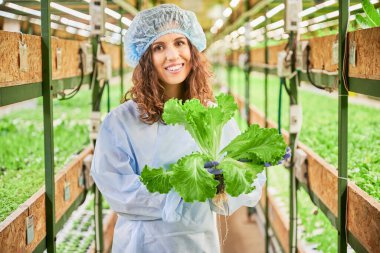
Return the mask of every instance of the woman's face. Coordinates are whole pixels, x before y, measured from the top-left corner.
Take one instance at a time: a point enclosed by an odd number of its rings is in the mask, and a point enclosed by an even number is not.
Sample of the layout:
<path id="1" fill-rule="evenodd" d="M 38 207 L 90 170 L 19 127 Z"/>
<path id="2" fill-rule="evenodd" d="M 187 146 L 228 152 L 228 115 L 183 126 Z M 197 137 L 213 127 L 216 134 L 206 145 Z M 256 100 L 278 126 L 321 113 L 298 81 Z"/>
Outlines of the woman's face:
<path id="1" fill-rule="evenodd" d="M 191 69 L 191 54 L 188 40 L 184 35 L 171 33 L 164 35 L 157 39 L 152 45 L 152 55 L 153 63 L 154 67 L 157 72 L 159 79 L 165 88 L 171 89 L 173 85 L 181 84 L 185 80 L 189 73 Z"/>

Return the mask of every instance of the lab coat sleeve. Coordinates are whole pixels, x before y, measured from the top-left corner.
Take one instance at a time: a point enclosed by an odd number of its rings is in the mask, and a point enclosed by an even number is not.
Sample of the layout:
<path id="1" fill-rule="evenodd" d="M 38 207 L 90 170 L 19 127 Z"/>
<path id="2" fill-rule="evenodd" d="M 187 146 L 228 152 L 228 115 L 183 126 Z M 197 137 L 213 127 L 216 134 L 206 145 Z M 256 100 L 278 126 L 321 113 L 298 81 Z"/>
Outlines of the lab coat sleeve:
<path id="1" fill-rule="evenodd" d="M 227 194 L 228 199 L 227 203 L 225 203 L 223 207 L 218 206 L 214 204 L 212 200 L 208 200 L 210 201 L 211 210 L 219 214 L 226 215 L 230 215 L 238 209 L 243 206 L 252 207 L 256 206 L 261 197 L 262 193 L 263 185 L 264 187 L 266 181 L 265 170 L 264 172 L 259 173 L 252 184 L 254 186 L 254 190 L 247 194 L 242 194 L 237 197 L 233 197 Z M 224 129 L 222 143 L 222 148 L 223 148 L 232 141 L 235 137 L 239 135 L 240 133 L 239 127 L 234 119 L 231 119 L 226 125 Z"/>
<path id="2" fill-rule="evenodd" d="M 103 123 L 98 137 L 91 170 L 91 174 L 97 186 L 109 204 L 112 209 L 120 215 L 125 216 L 132 220 L 150 220 L 163 219 L 164 221 L 173 222 L 178 221 L 181 217 L 181 199 L 178 194 L 173 191 L 167 194 L 150 193 L 145 186 L 141 183 L 140 178 L 133 166 L 131 155 L 125 150 L 131 150 L 125 145 L 129 145 L 126 139 L 121 138 L 119 126 L 110 122 L 110 117 L 107 117 Z"/>

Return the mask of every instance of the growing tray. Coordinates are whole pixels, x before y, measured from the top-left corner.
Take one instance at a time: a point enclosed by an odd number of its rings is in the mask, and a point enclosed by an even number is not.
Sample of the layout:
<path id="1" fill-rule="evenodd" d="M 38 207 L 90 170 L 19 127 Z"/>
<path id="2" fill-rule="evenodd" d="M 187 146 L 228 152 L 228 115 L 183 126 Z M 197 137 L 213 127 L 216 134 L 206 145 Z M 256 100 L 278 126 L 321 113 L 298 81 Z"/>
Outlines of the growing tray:
<path id="1" fill-rule="evenodd" d="M 46 236 L 46 223 L 45 200 L 45 187 L 43 187 L 26 201 L 0 224 L 0 252 L 5 253 L 32 252 L 37 248 L 44 249 L 44 240 Z M 92 148 L 86 148 L 65 167 L 55 175 L 55 216 L 56 222 L 60 227 L 71 213 L 74 206 L 80 204 L 81 197 L 83 200 L 86 189 L 86 185 L 80 185 L 80 177 L 89 178 L 89 168 L 84 169 L 84 161 L 92 152 Z M 27 245 L 27 237 L 26 218 L 33 215 L 34 225 L 34 239 Z M 70 184 L 69 188 L 70 194 L 65 196 L 65 185 Z"/>
<path id="2" fill-rule="evenodd" d="M 380 58 L 377 56 L 380 55 L 380 27 L 373 28 L 354 31 L 348 33 L 348 49 L 355 44 L 355 52 L 348 50 L 348 58 L 352 57 L 355 53 L 355 60 L 349 63 L 348 74 L 349 77 L 373 80 L 380 80 Z M 331 74 L 337 74 L 338 66 L 336 57 L 334 60 L 333 53 L 333 47 L 334 43 L 338 43 L 338 39 L 337 35 L 328 35 L 330 36 L 319 37 L 308 39 L 302 41 L 308 41 L 311 48 L 310 54 L 311 68 L 311 72 Z M 285 48 L 286 43 L 268 47 L 269 57 L 268 64 L 265 64 L 265 48 L 260 48 L 252 49 L 250 52 L 251 65 L 257 67 L 268 67 L 272 69 L 277 68 L 278 57 L 278 53 Z M 244 53 L 243 51 L 234 51 L 229 58 L 236 65 L 238 65 L 239 54 Z"/>
<path id="3" fill-rule="evenodd" d="M 380 203 L 354 184 L 353 182 L 348 181 L 347 208 L 347 229 L 349 233 L 348 238 L 349 243 L 354 249 L 369 252 L 380 252 L 380 242 L 379 238 L 380 232 Z M 305 173 L 296 173 L 298 182 L 310 192 L 315 203 L 325 214 L 336 228 L 337 226 L 338 204 L 338 176 L 337 169 L 322 158 L 303 143 L 299 142 L 297 147 L 304 151 L 307 155 L 309 181 L 308 185 L 304 185 L 305 179 L 302 175 Z M 265 119 L 263 114 L 254 107 L 250 106 L 251 123 L 259 124 L 263 128 L 265 125 Z M 239 106 L 244 105 L 244 99 L 235 94 L 235 100 Z M 282 133 L 287 143 L 289 143 L 289 133 L 282 128 Z M 277 128 L 277 124 L 270 120 L 266 120 L 269 128 Z"/>
<path id="4" fill-rule="evenodd" d="M 42 81 L 42 59 L 41 36 L 23 34 L 15 32 L 0 31 L 0 58 L 5 64 L 0 64 L 0 87 L 5 87 L 33 83 L 37 83 Z M 80 44 L 84 41 L 63 39 L 55 37 L 51 37 L 52 76 L 52 80 L 62 79 L 79 76 L 81 75 L 80 66 L 80 53 L 79 55 Z M 106 53 L 111 55 L 113 69 L 115 70 L 120 68 L 120 46 L 114 45 L 104 42 L 101 43 Z M 27 61 L 29 67 L 27 71 L 20 71 L 19 54 L 19 44 L 22 40 L 25 43 L 27 48 Z M 57 67 L 57 48 L 61 49 L 61 62 L 59 70 Z"/>

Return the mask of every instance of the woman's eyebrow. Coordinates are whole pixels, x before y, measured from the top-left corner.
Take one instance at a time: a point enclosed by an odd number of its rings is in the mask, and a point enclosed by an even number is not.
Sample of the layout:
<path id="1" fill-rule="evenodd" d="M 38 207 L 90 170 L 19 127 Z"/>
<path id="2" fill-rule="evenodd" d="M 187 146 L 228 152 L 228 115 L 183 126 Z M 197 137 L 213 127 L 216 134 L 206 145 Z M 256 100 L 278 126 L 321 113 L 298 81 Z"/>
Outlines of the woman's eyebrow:
<path id="1" fill-rule="evenodd" d="M 159 41 L 152 43 L 152 46 L 159 44 L 165 44 L 165 42 Z"/>
<path id="2" fill-rule="evenodd" d="M 185 36 L 181 36 L 176 38 L 172 41 L 176 41 L 186 39 L 186 37 Z M 152 45 L 159 44 L 165 44 L 165 42 L 161 41 L 157 41 L 153 43 L 152 44 Z"/>
<path id="3" fill-rule="evenodd" d="M 183 39 L 187 39 L 183 36 L 179 37 L 178 37 L 174 39 L 175 41 Z"/>

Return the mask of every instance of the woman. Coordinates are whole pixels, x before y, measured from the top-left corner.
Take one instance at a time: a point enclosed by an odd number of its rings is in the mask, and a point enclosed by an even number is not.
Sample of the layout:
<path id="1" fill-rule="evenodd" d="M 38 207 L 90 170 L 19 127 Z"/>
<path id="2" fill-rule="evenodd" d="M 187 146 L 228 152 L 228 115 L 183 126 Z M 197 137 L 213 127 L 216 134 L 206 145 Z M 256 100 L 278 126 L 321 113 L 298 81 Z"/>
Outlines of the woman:
<path id="1" fill-rule="evenodd" d="M 145 165 L 166 168 L 180 158 L 198 150 L 196 143 L 182 126 L 165 125 L 161 118 L 164 102 L 171 98 L 187 99 L 198 98 L 206 106 L 214 100 L 208 81 L 210 74 L 207 63 L 200 52 L 206 48 L 206 38 L 193 12 L 183 10 L 174 5 L 165 4 L 139 13 L 134 19 L 125 36 L 125 51 L 128 64 L 134 67 L 133 80 L 134 85 L 126 95 L 132 98 L 121 105 L 108 114 L 102 125 L 97 142 L 92 168 L 92 175 L 98 187 L 113 210 L 119 215 L 114 233 L 113 252 L 141 253 L 146 252 L 162 253 L 203 252 L 220 252 L 214 213 L 223 211 L 214 206 L 211 201 L 202 203 L 185 203 L 177 193 L 172 191 L 167 194 L 149 193 L 138 177 Z M 257 204 L 266 177 L 261 173 L 255 183 L 257 190 L 250 194 L 242 195 L 238 198 L 229 197 L 228 208 L 230 214 L 242 205 L 252 206 Z M 222 148 L 240 133 L 236 123 L 232 120 L 223 129 Z"/>

